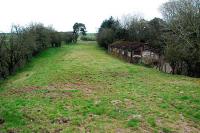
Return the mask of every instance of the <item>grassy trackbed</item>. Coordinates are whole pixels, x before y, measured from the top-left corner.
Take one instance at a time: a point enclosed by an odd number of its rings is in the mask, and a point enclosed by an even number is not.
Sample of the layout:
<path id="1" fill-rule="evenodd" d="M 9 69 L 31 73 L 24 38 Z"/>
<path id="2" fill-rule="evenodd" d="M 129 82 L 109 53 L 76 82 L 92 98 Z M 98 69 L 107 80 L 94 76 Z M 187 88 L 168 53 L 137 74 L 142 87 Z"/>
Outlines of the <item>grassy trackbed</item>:
<path id="1" fill-rule="evenodd" d="M 126 63 L 109 55 L 94 43 L 81 43 L 74 45 L 66 45 L 56 49 L 49 49 L 40 54 L 36 57 L 22 69 L 18 71 L 15 75 L 11 76 L 0 84 L 0 132 L 49 132 L 53 133 L 64 132 L 103 132 L 116 132 L 120 133 L 131 132 L 143 132 L 147 131 L 152 132 L 200 132 L 200 79 L 191 78 L 183 76 L 175 76 L 163 73 L 153 69 Z"/>

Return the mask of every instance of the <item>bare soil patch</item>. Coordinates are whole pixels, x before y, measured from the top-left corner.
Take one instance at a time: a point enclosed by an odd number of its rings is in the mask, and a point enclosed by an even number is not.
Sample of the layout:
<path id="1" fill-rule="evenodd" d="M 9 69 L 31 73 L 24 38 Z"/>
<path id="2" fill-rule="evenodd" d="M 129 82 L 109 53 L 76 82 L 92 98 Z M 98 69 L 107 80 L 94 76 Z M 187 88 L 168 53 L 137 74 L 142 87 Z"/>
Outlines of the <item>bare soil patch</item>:
<path id="1" fill-rule="evenodd" d="M 5 95 L 4 93 L 1 94 L 5 96 L 6 94 L 6 96 L 13 95 L 18 95 L 26 93 L 31 93 L 35 90 L 38 90 L 42 88 L 38 86 L 25 86 L 27 87 L 19 88 L 15 88 L 9 89 L 6 93 L 5 91 Z"/>
<path id="2" fill-rule="evenodd" d="M 63 124 L 69 124 L 70 123 L 70 119 L 69 118 L 61 117 L 62 118 L 58 118 L 52 121 L 52 123 Z"/>
<path id="3" fill-rule="evenodd" d="M 78 82 L 74 83 L 64 83 L 52 84 L 47 88 L 50 90 L 62 90 L 64 92 L 73 92 L 80 91 L 84 92 L 84 94 L 88 95 L 92 94 L 95 87 L 86 83 L 82 82 Z"/>

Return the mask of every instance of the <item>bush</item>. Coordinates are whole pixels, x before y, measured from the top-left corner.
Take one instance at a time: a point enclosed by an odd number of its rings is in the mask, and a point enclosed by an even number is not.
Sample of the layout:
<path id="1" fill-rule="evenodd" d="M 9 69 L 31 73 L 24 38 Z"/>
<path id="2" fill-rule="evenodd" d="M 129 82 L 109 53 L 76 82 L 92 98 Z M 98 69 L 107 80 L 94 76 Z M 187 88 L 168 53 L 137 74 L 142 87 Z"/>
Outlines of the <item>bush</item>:
<path id="1" fill-rule="evenodd" d="M 17 69 L 21 67 L 35 55 L 40 52 L 50 47 L 60 47 L 61 45 L 61 37 L 59 33 L 54 30 L 50 27 L 46 27 L 42 24 L 32 24 L 27 27 L 13 26 L 10 34 L 0 34 L 0 79 L 4 79 L 5 78 L 9 75 L 15 72 L 16 72 Z"/>
<path id="2" fill-rule="evenodd" d="M 73 42 L 74 37 L 73 32 L 63 32 L 59 33 L 61 34 L 62 41 L 63 41 L 68 44 Z"/>
<path id="3" fill-rule="evenodd" d="M 114 31 L 111 29 L 109 29 L 105 28 L 107 29 L 102 29 L 101 32 L 100 31 L 97 35 L 97 41 L 100 46 L 106 48 L 108 48 L 108 45 L 113 43 L 114 39 Z"/>
<path id="4" fill-rule="evenodd" d="M 54 47 L 60 47 L 62 42 L 62 38 L 60 33 L 58 32 L 52 32 L 50 38 L 51 36 L 51 46 Z"/>
<path id="5" fill-rule="evenodd" d="M 9 69 L 8 71 L 9 63 L 8 65 L 9 58 L 8 47 L 7 49 L 6 43 L 6 39 L 7 39 L 5 34 L 0 34 L 0 79 L 3 78 L 4 78 L 9 75 Z"/>

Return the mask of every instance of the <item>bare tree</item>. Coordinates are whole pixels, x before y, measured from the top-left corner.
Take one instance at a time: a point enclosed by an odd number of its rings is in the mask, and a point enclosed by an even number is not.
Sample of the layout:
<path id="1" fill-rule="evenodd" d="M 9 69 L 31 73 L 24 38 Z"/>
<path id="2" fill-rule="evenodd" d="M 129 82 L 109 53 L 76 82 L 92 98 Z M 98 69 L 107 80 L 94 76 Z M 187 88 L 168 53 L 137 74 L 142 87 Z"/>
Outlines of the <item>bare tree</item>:
<path id="1" fill-rule="evenodd" d="M 181 63 L 187 64 L 187 74 L 191 76 L 193 76 L 200 75 L 199 69 L 200 63 L 200 12 L 200 1 L 198 0 L 170 0 L 172 1 L 166 3 L 161 7 L 161 11 L 164 17 L 168 24 L 171 31 L 168 36 L 168 38 L 172 38 L 172 36 L 176 38 L 174 41 L 166 41 L 167 45 L 177 45 L 177 47 L 181 48 L 180 53 L 176 52 L 179 56 L 180 61 L 177 65 Z M 173 56 L 167 56 L 170 57 L 169 60 L 173 60 Z M 172 53 L 168 51 L 167 51 L 167 53 Z"/>

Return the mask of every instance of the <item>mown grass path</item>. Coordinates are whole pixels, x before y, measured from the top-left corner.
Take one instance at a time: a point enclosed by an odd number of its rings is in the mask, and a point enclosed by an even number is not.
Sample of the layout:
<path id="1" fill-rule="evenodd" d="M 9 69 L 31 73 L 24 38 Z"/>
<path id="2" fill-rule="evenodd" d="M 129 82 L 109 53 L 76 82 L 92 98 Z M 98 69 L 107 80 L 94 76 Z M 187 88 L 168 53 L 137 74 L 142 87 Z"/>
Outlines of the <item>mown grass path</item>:
<path id="1" fill-rule="evenodd" d="M 0 132 L 63 132 L 116 132 L 120 133 L 129 132 L 200 132 L 200 80 L 182 76 L 176 76 L 165 74 L 153 69 L 126 63 L 109 55 L 103 50 L 97 46 L 95 42 L 90 43 L 81 43 L 74 45 L 66 45 L 60 48 L 47 50 L 36 57 L 22 69 L 17 72 L 14 76 L 11 76 L 0 84 Z"/>

